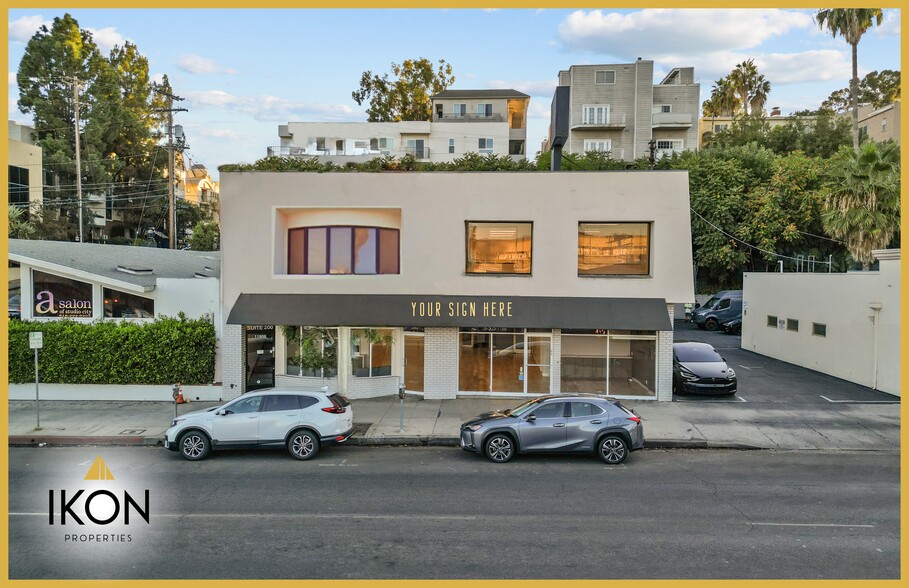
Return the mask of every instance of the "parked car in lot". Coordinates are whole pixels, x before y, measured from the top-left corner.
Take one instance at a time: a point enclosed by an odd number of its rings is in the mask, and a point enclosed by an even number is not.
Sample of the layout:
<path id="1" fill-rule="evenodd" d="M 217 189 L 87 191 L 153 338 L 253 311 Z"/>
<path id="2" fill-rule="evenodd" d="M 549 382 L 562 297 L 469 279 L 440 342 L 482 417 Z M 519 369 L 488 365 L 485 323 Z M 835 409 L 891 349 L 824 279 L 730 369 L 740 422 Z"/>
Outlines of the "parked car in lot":
<path id="1" fill-rule="evenodd" d="M 246 394 L 221 406 L 177 416 L 165 434 L 164 448 L 179 452 L 187 460 L 202 460 L 212 449 L 285 447 L 293 458 L 304 460 L 312 459 L 323 445 L 342 443 L 351 437 L 353 417 L 349 401 L 345 397 L 335 394 L 294 390 L 267 389 Z"/>
<path id="2" fill-rule="evenodd" d="M 724 333 L 728 334 L 737 335 L 741 335 L 742 321 L 741 314 L 721 324 L 720 328 Z"/>
<path id="3" fill-rule="evenodd" d="M 460 446 L 466 451 L 483 454 L 489 459 L 497 463 L 509 462 L 516 453 L 594 453 L 607 464 L 619 464 L 625 460 L 629 452 L 642 448 L 644 443 L 643 423 L 639 416 L 616 401 L 600 395 L 575 394 L 542 396 L 526 402 L 515 408 L 483 414 L 463 424 L 460 431 Z"/>
<path id="4" fill-rule="evenodd" d="M 712 346 L 706 343 L 694 342 L 678 342 L 673 345 L 673 392 L 677 394 L 693 393 L 704 394 L 735 394 L 737 389 L 737 379 L 734 371 L 716 351 Z"/>
<path id="5" fill-rule="evenodd" d="M 743 306 L 741 289 L 717 292 L 702 306 L 693 312 L 693 321 L 699 328 L 714 331 L 725 321 L 741 315 Z"/>

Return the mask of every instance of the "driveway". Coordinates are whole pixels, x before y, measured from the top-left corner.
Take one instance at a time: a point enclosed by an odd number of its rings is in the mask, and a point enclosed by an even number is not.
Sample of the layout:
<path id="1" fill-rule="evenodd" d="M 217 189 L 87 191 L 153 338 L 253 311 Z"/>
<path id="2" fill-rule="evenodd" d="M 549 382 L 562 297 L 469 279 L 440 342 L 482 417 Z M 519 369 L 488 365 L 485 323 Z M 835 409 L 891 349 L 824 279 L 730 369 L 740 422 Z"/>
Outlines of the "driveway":
<path id="1" fill-rule="evenodd" d="M 867 403 L 900 403 L 900 398 L 815 371 L 741 349 L 741 336 L 728 335 L 720 331 L 710 332 L 700 329 L 693 323 L 675 321 L 675 342 L 695 341 L 711 344 L 735 371 L 739 380 L 737 396 L 732 398 L 721 398 L 702 396 L 684 396 L 674 395 L 675 400 L 681 402 L 734 402 L 821 405 L 828 404 L 832 406 Z"/>

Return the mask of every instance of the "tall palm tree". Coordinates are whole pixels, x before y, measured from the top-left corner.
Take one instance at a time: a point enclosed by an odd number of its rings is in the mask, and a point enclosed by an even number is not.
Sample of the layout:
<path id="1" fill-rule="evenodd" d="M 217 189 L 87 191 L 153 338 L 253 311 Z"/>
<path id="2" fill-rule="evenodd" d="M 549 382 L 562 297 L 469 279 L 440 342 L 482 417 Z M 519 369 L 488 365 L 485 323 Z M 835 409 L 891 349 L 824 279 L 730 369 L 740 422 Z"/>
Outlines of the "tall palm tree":
<path id="1" fill-rule="evenodd" d="M 771 89 L 771 85 L 764 75 L 758 75 L 755 79 L 749 95 L 750 99 L 751 114 L 759 113 L 763 113 L 764 106 Z"/>
<path id="2" fill-rule="evenodd" d="M 749 106 L 754 87 L 757 82 L 759 74 L 752 58 L 737 65 L 728 76 L 730 83 L 734 90 L 744 115 L 749 115 Z"/>
<path id="3" fill-rule="evenodd" d="M 873 259 L 871 250 L 886 248 L 900 229 L 900 149 L 894 142 L 878 143 L 867 141 L 861 145 L 859 151 L 843 149 L 837 155 L 830 173 L 831 184 L 821 216 L 825 231 L 832 237 L 845 242 L 854 260 L 862 263 L 864 269 L 868 269 Z"/>
<path id="4" fill-rule="evenodd" d="M 814 18 L 820 28 L 825 29 L 834 37 L 842 36 L 851 47 L 852 53 L 852 77 L 850 83 L 850 107 L 852 111 L 853 132 L 853 148 L 857 153 L 859 149 L 859 141 L 857 99 L 858 93 L 857 46 L 864 33 L 874 24 L 880 26 L 883 18 L 882 9 L 864 8 L 860 9 L 819 9 Z"/>

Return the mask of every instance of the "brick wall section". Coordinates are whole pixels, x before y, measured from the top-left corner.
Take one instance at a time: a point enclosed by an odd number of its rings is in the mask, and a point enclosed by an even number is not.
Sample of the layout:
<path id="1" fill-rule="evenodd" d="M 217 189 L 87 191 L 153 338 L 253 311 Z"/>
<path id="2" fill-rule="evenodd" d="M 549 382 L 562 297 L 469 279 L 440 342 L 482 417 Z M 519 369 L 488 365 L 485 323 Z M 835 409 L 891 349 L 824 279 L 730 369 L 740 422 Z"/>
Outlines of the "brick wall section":
<path id="1" fill-rule="evenodd" d="M 552 356 L 552 364 L 550 370 L 551 386 L 550 391 L 558 394 L 561 390 L 561 329 L 553 329 L 551 346 Z"/>
<path id="2" fill-rule="evenodd" d="M 426 328 L 425 332 L 424 345 L 424 398 L 431 399 L 456 398 L 458 389 L 458 365 L 459 341 L 457 328 Z"/>
<path id="3" fill-rule="evenodd" d="M 658 331 L 657 334 L 658 339 L 657 344 L 657 368 L 658 376 L 657 401 L 672 401 L 672 347 L 674 339 L 674 335 L 673 331 Z M 673 324 L 674 316 L 674 306 L 668 303 L 667 308 L 670 320 L 670 324 Z"/>
<path id="4" fill-rule="evenodd" d="M 223 400 L 228 400 L 238 397 L 244 390 L 246 376 L 245 371 L 245 341 L 243 326 L 224 323 L 222 332 L 221 349 Z M 226 310 L 224 316 L 229 315 Z"/>
<path id="5" fill-rule="evenodd" d="M 347 381 L 347 389 L 345 394 L 348 398 L 354 399 L 370 398 L 393 395 L 397 395 L 400 382 L 399 376 L 379 376 L 377 377 L 349 377 Z"/>

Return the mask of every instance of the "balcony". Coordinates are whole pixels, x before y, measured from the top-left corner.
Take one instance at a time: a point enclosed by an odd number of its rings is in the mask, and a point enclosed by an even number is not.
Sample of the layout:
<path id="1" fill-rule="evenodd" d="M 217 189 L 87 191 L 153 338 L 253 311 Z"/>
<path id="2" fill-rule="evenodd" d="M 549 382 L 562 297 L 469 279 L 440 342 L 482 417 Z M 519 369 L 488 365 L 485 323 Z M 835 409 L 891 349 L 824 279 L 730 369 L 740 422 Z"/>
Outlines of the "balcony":
<path id="1" fill-rule="evenodd" d="M 418 160 L 430 159 L 430 148 L 426 147 L 418 148 L 408 147 L 404 149 L 405 155 L 409 155 L 413 157 Z"/>
<path id="2" fill-rule="evenodd" d="M 571 130 L 621 130 L 625 128 L 626 124 L 626 116 L 624 114 L 614 117 L 610 117 L 604 121 L 602 120 L 584 120 L 581 116 L 577 117 L 572 121 Z"/>
<path id="3" fill-rule="evenodd" d="M 681 113 L 654 113 L 652 116 L 652 127 L 655 129 L 687 129 L 691 127 L 693 123 L 693 115 Z"/>
<path id="4" fill-rule="evenodd" d="M 505 118 L 503 114 L 499 113 L 493 113 L 489 115 L 472 113 L 436 112 L 434 122 L 505 122 Z"/>
<path id="5" fill-rule="evenodd" d="M 309 147 L 287 146 L 268 146 L 267 151 L 267 157 L 292 157 L 301 158 L 324 157 L 361 157 L 366 156 L 379 157 L 391 155 L 391 151 L 383 149 L 381 150 L 376 150 L 364 148 L 350 148 L 346 150 L 329 149 L 327 148 L 320 149 L 313 145 Z"/>

